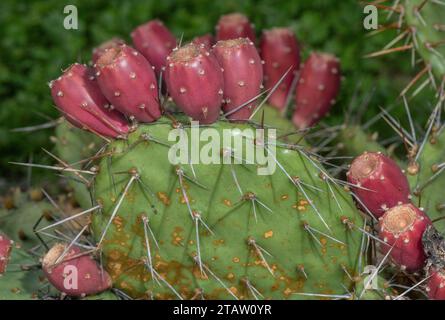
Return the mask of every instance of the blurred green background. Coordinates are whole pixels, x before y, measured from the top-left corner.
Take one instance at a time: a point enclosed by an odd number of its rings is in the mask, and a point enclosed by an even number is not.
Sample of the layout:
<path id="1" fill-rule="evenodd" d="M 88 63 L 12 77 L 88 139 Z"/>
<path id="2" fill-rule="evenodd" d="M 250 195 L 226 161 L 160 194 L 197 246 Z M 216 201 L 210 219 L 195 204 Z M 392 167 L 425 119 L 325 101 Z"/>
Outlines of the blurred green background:
<path id="1" fill-rule="evenodd" d="M 290 26 L 304 46 L 304 56 L 313 49 L 331 52 L 340 57 L 344 76 L 341 97 L 328 122 L 339 123 L 343 120 L 345 111 L 354 92 L 358 89 L 358 102 L 368 93 L 373 92 L 371 102 L 368 107 L 368 114 L 376 114 L 379 105 L 384 107 L 394 102 L 396 95 L 408 81 L 409 69 L 409 55 L 391 55 L 377 59 L 362 59 L 363 55 L 380 49 L 395 36 L 390 32 L 374 37 L 367 37 L 363 25 L 363 6 L 355 0 L 273 0 L 253 1 L 231 0 L 218 1 L 190 0 L 185 1 L 171 0 L 130 0 L 63 1 L 57 0 L 35 1 L 25 1 L 1 0 L 0 7 L 0 146 L 1 153 L 0 172 L 1 186 L 20 183 L 26 172 L 23 168 L 10 165 L 7 161 L 27 161 L 32 156 L 34 162 L 42 163 L 49 161 L 40 148 L 53 148 L 49 137 L 54 133 L 51 128 L 30 133 L 12 132 L 14 128 L 37 125 L 58 117 L 58 111 L 53 107 L 47 83 L 58 76 L 62 69 L 74 62 L 89 62 L 92 47 L 116 35 L 130 41 L 129 34 L 134 27 L 150 19 L 161 18 L 178 38 L 183 34 L 185 41 L 203 33 L 212 32 L 220 15 L 235 11 L 244 12 L 255 24 L 259 36 L 261 29 L 277 26 Z M 63 25 L 63 9 L 68 3 L 78 7 L 79 30 L 64 30 Z M 379 17 L 382 24 L 387 17 Z"/>

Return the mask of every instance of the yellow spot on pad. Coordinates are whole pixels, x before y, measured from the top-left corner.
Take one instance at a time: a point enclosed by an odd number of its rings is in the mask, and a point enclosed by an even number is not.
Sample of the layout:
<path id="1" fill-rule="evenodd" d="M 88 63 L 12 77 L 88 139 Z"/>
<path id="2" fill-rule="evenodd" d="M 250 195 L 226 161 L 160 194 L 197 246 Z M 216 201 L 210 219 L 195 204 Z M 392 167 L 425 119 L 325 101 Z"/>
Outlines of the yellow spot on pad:
<path id="1" fill-rule="evenodd" d="M 268 231 L 264 233 L 264 238 L 265 238 L 267 239 L 272 237 L 273 235 L 273 231 L 271 230 Z"/>
<path id="2" fill-rule="evenodd" d="M 169 197 L 168 196 L 165 192 L 159 192 L 158 191 L 157 196 L 162 203 L 167 206 L 170 205 L 171 202 Z"/>

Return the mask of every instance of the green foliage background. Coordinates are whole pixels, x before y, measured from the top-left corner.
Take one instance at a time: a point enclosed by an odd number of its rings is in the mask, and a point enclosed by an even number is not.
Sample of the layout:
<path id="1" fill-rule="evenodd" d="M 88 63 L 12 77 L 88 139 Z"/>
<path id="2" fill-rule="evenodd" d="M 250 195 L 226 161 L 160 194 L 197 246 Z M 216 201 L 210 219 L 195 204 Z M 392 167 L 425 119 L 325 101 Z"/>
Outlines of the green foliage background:
<path id="1" fill-rule="evenodd" d="M 29 133 L 10 132 L 14 128 L 35 125 L 48 121 L 45 117 L 57 118 L 58 114 L 52 103 L 47 83 L 58 76 L 63 68 L 76 61 L 88 62 L 93 47 L 113 36 L 121 36 L 128 40 L 130 31 L 139 24 L 154 18 L 161 18 L 179 39 L 182 34 L 185 40 L 213 30 L 220 14 L 238 11 L 245 13 L 255 23 L 258 35 L 261 29 L 277 26 L 291 26 L 304 46 L 304 55 L 314 49 L 332 52 L 341 58 L 344 79 L 341 98 L 328 122 L 337 123 L 341 122 L 353 92 L 360 86 L 360 96 L 375 89 L 369 112 L 374 114 L 378 106 L 386 106 L 394 101 L 396 90 L 408 82 L 398 74 L 409 74 L 409 54 L 404 60 L 397 56 L 389 56 L 383 59 L 363 60 L 362 55 L 382 48 L 395 35 L 389 33 L 376 37 L 367 37 L 363 25 L 363 7 L 356 0 L 267 0 L 257 1 L 227 0 L 220 1 L 188 0 L 184 1 L 174 0 L 132 0 L 62 1 L 58 0 L 28 1 L 2 0 L 0 6 L 0 146 L 1 153 L 0 174 L 12 184 L 19 180 L 25 169 L 9 165 L 7 161 L 26 161 L 32 153 L 36 162 L 46 162 L 41 147 L 52 148 L 48 137 L 54 132 L 50 129 Z M 68 4 L 74 4 L 78 8 L 79 30 L 64 30 L 63 25 L 63 7 Z"/>

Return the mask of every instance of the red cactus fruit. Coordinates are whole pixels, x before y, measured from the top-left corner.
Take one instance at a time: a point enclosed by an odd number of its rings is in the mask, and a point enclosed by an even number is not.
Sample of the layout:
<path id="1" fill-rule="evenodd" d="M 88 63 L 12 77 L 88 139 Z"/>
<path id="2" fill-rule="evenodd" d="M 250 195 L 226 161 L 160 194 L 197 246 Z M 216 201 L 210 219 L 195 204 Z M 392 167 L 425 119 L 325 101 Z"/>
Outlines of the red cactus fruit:
<path id="1" fill-rule="evenodd" d="M 340 87 L 340 64 L 338 58 L 332 55 L 324 53 L 312 53 L 302 68 L 296 90 L 296 108 L 293 115 L 293 122 L 298 128 L 303 129 L 311 126 L 317 123 L 330 110 L 334 103 Z"/>
<path id="2" fill-rule="evenodd" d="M 233 13 L 221 16 L 216 27 L 216 37 L 217 41 L 221 40 L 225 40 L 241 38 L 248 38 L 255 43 L 256 39 L 255 35 L 254 26 L 250 22 L 246 16 L 240 13 Z"/>
<path id="3" fill-rule="evenodd" d="M 220 65 L 223 69 L 224 82 L 223 111 L 226 112 L 235 111 L 227 116 L 230 120 L 248 120 L 255 106 L 255 101 L 249 103 L 243 107 L 240 107 L 248 102 L 260 93 L 263 77 L 263 73 L 261 60 L 254 44 L 247 38 L 240 38 L 236 39 L 218 41 L 214 47 L 213 51 Z"/>
<path id="4" fill-rule="evenodd" d="M 377 218 L 381 217 L 387 209 L 397 205 L 410 202 L 410 193 L 408 181 L 405 175 L 394 161 L 379 152 L 366 152 L 354 159 L 347 174 L 347 178 L 349 183 L 353 184 L 352 190 L 358 199 L 357 204 L 363 211 L 372 213 Z"/>
<path id="5" fill-rule="evenodd" d="M 81 64 L 75 63 L 70 67 L 57 79 L 50 82 L 51 93 L 55 104 L 64 115 L 67 120 L 77 127 L 86 129 L 102 136 L 115 138 L 123 136 L 130 130 L 127 122 L 123 115 L 114 110 L 100 90 L 94 75 L 93 70 Z"/>
<path id="6" fill-rule="evenodd" d="M 143 56 L 154 66 L 155 70 L 158 75 L 162 69 L 166 64 L 166 58 L 176 46 L 176 38 L 163 23 L 162 21 L 155 19 L 141 25 L 134 29 L 131 35 L 135 48 L 142 53 Z"/>
<path id="7" fill-rule="evenodd" d="M 152 122 L 156 120 L 161 116 L 161 112 L 159 103 L 157 82 L 155 74 L 149 62 L 136 50 L 126 45 L 109 49 L 100 57 L 95 66 L 97 79 L 99 86 L 103 93 L 112 104 L 117 109 L 126 115 L 141 122 Z"/>
<path id="8" fill-rule="evenodd" d="M 427 226 L 431 224 L 430 219 L 419 209 L 410 203 L 395 206 L 388 210 L 383 216 L 379 218 L 379 238 L 389 245 L 382 244 L 381 249 L 385 255 L 391 249 L 390 256 L 393 262 L 408 272 L 415 272 L 421 270 L 424 266 L 426 258 L 423 248 L 422 241 L 422 236 Z"/>
<path id="9" fill-rule="evenodd" d="M 285 107 L 297 71 L 300 65 L 300 47 L 294 34 L 289 28 L 276 28 L 263 31 L 263 35 L 261 40 L 260 47 L 261 56 L 264 62 L 264 77 L 266 89 L 271 89 L 276 85 L 286 72 L 288 73 L 274 92 L 269 98 L 269 103 L 276 108 L 281 109 Z"/>
<path id="10" fill-rule="evenodd" d="M 121 45 L 125 44 L 124 40 L 120 38 L 115 37 L 103 43 L 97 47 L 93 49 L 93 53 L 92 58 L 93 63 L 96 63 L 100 56 L 107 50 L 111 48 L 120 46 Z"/>
<path id="11" fill-rule="evenodd" d="M 430 277 L 427 281 L 427 283 L 426 290 L 428 294 L 428 298 L 431 300 L 445 300 L 445 270 L 443 269 L 440 270 L 433 267 L 432 267 L 430 271 L 429 272 Z"/>
<path id="12" fill-rule="evenodd" d="M 213 123 L 218 119 L 222 102 L 224 86 L 223 73 L 219 64 L 215 56 L 204 48 L 190 43 L 173 52 L 168 58 L 168 65 L 166 69 L 166 81 L 168 92 L 177 105 L 183 110 L 183 112 L 194 119 L 203 123 Z"/>
<path id="13" fill-rule="evenodd" d="M 0 275 L 4 273 L 6 270 L 7 265 L 9 261 L 9 257 L 12 249 L 13 241 L 9 239 L 6 235 L 0 234 Z"/>
<path id="14" fill-rule="evenodd" d="M 210 50 L 214 44 L 215 42 L 214 38 L 211 34 L 207 33 L 207 34 L 201 36 L 195 37 L 192 41 L 194 44 L 203 46 L 208 50 Z"/>
<path id="15" fill-rule="evenodd" d="M 96 294 L 109 289 L 112 285 L 112 280 L 108 273 L 99 266 L 92 256 L 84 254 L 78 247 L 70 247 L 66 254 L 67 245 L 59 243 L 53 246 L 44 257 L 42 261 L 42 269 L 49 282 L 58 290 L 70 296 L 82 296 Z"/>

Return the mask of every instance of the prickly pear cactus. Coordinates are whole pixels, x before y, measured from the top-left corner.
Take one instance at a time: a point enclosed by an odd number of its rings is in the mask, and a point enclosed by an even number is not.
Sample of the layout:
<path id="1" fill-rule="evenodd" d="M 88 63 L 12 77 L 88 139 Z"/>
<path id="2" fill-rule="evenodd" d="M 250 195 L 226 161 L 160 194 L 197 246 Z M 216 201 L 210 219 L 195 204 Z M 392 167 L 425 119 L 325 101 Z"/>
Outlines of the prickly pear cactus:
<path id="1" fill-rule="evenodd" d="M 378 5 L 381 15 L 393 16 L 386 24 L 392 28 L 381 27 L 380 31 L 390 30 L 394 28 L 398 30 L 393 40 L 381 50 L 368 54 L 366 58 L 376 58 L 384 55 L 401 53 L 406 55 L 407 61 L 415 69 L 415 74 L 402 90 L 399 97 L 404 97 L 405 108 L 409 110 L 408 105 L 412 99 L 422 91 L 431 89 L 431 103 L 438 97 L 443 100 L 443 91 L 445 71 L 445 59 L 444 32 L 443 16 L 445 15 L 445 5 L 439 1 L 409 0 L 387 1 Z M 365 151 L 381 151 L 377 143 L 369 140 L 366 144 L 360 143 L 361 137 L 367 136 L 362 127 L 349 124 L 345 124 L 343 131 L 338 135 L 338 139 L 345 148 L 345 151 L 351 151 L 350 155 L 358 155 Z M 351 135 L 342 133 L 355 132 L 355 138 L 351 139 Z M 415 141 L 416 149 L 420 145 L 419 141 Z"/>
<path id="2" fill-rule="evenodd" d="M 413 202 L 418 204 L 425 208 L 432 220 L 439 219 L 434 225 L 441 231 L 445 231 L 445 220 L 441 219 L 444 215 L 445 205 L 445 200 L 440 192 L 436 191 L 445 189 L 445 177 L 443 173 L 445 157 L 445 134 L 441 133 L 437 138 L 433 133 L 425 143 L 424 147 L 417 161 L 408 166 L 407 172 L 411 172 L 408 176 L 411 187 L 414 195 Z"/>
<path id="3" fill-rule="evenodd" d="M 358 156 L 365 151 L 382 152 L 387 152 L 379 143 L 374 140 L 372 136 L 365 133 L 360 126 L 356 125 L 350 125 L 352 126 L 345 125 L 339 132 L 336 139 L 338 143 L 337 147 L 339 148 L 340 152 L 352 156 Z"/>
<path id="4" fill-rule="evenodd" d="M 93 231 L 107 270 L 113 278 L 115 286 L 135 298 L 176 299 L 190 299 L 202 296 L 213 299 L 252 299 L 256 298 L 291 299 L 307 298 L 304 294 L 340 294 L 355 286 L 352 278 L 365 263 L 362 253 L 362 233 L 345 225 L 345 220 L 362 227 L 363 223 L 349 196 L 336 180 L 328 176 L 317 159 L 299 146 L 289 146 L 277 142 L 276 155 L 270 159 L 277 166 L 273 175 L 257 175 L 257 165 L 204 164 L 174 165 L 169 163 L 168 154 L 171 144 L 167 138 L 172 126 L 171 120 L 161 118 L 156 124 L 141 126 L 128 136 L 128 141 L 113 141 L 107 149 L 114 154 L 101 161 L 95 181 L 95 198 L 104 208 L 93 217 Z M 221 121 L 211 125 L 221 135 L 223 129 L 248 129 L 250 125 L 232 124 Z M 191 135 L 191 129 L 184 125 L 181 132 Z M 221 150 L 221 160 L 231 154 Z M 201 145 L 201 152 L 209 152 Z"/>
<path id="5" fill-rule="evenodd" d="M 441 2 L 417 0 L 403 0 L 404 14 L 404 22 L 406 26 L 410 28 L 411 32 L 416 34 L 413 36 L 418 39 L 412 44 L 425 62 L 425 63 L 440 80 L 445 74 L 445 60 L 443 55 L 445 51 L 443 44 L 443 17 L 445 13 L 445 6 Z"/>
<path id="6" fill-rule="evenodd" d="M 76 128 L 71 125 L 66 121 L 62 121 L 56 128 L 56 137 L 55 142 L 57 155 L 75 169 L 79 169 L 88 164 L 85 160 L 94 156 L 100 149 L 104 142 L 101 138 L 87 131 Z M 75 174 L 67 172 L 64 173 L 69 180 L 69 185 L 74 189 L 74 195 L 76 200 L 82 208 L 89 208 L 91 205 L 91 195 L 86 185 L 80 181 L 78 179 Z"/>
<path id="7" fill-rule="evenodd" d="M 39 295 L 39 290 L 43 288 L 45 282 L 43 274 L 39 268 L 38 259 L 30 255 L 23 249 L 17 247 L 13 248 L 7 270 L 3 275 L 0 275 L 0 300 L 24 300 L 37 299 Z"/>
<path id="8" fill-rule="evenodd" d="M 445 5 L 440 2 L 416 0 L 404 0 L 394 6 L 396 12 L 400 14 L 398 28 L 406 31 L 398 36 L 399 40 L 405 39 L 407 44 L 403 46 L 391 48 L 372 54 L 374 56 L 379 56 L 386 53 L 411 50 L 412 57 L 420 57 L 420 69 L 399 95 L 404 97 L 404 102 L 408 117 L 411 117 L 409 109 L 410 100 L 425 88 L 431 89 L 431 102 L 434 108 L 422 134 L 417 133 L 417 138 L 410 132 L 415 132 L 414 124 L 410 123 L 411 128 L 404 131 L 409 134 L 404 133 L 402 139 L 408 145 L 407 162 L 404 166 L 408 175 L 411 188 L 413 192 L 413 202 L 425 208 L 437 228 L 441 231 L 445 231 L 445 222 L 441 219 L 443 215 L 444 201 L 437 190 L 442 190 L 445 185 L 445 179 L 442 173 L 445 156 L 443 151 L 445 140 L 442 123 L 440 117 L 444 99 L 445 51 L 443 44 L 443 17 L 445 13 Z M 417 65 L 413 63 L 413 67 Z"/>
<path id="9" fill-rule="evenodd" d="M 20 189 L 15 189 L 11 195 L 13 206 L 14 207 L 7 209 L 8 208 L 0 209 L 0 229 L 6 233 L 13 240 L 21 244 L 23 247 L 28 249 L 40 244 L 40 243 L 34 232 L 34 226 L 39 219 L 42 218 L 40 225 L 40 227 L 44 227 L 48 225 L 52 219 L 52 215 L 54 208 L 48 201 L 41 199 L 42 195 L 32 200 L 29 194 L 20 191 Z M 35 190 L 32 192 L 40 192 L 39 190 Z"/>

